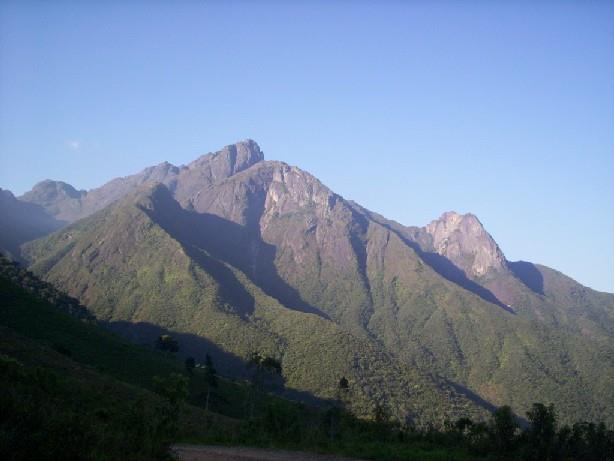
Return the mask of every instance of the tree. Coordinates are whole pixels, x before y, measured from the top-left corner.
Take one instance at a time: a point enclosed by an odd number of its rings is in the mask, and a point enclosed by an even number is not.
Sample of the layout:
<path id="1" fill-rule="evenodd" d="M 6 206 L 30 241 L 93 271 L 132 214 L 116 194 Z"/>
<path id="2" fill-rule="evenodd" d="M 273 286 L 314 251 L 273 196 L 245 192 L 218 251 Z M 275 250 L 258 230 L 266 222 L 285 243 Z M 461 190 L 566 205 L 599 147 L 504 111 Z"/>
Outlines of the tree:
<path id="1" fill-rule="evenodd" d="M 338 381 L 336 392 L 336 401 L 333 401 L 331 408 L 327 411 L 325 415 L 328 426 L 330 441 L 334 440 L 337 433 L 341 417 L 341 406 L 345 406 L 347 400 L 347 396 L 349 392 L 349 382 L 344 376 Z"/>
<path id="2" fill-rule="evenodd" d="M 261 379 L 266 375 L 281 375 L 282 369 L 281 363 L 277 359 L 267 356 L 263 356 L 258 352 L 254 352 L 251 356 L 248 362 L 248 367 L 249 367 L 255 370 L 253 377 Z"/>
<path id="3" fill-rule="evenodd" d="M 557 417 L 553 405 L 546 406 L 541 403 L 534 403 L 531 410 L 527 413 L 527 417 L 530 423 L 530 427 L 527 433 L 530 449 L 529 455 L 531 459 L 542 460 L 550 460 L 554 444 L 554 439 L 556 435 L 556 423 Z"/>
<path id="4" fill-rule="evenodd" d="M 187 378 L 177 373 L 171 373 L 168 377 L 164 378 L 157 376 L 153 377 L 155 391 L 166 399 L 171 405 L 176 406 L 180 405 L 181 402 L 187 398 L 188 392 L 188 383 Z"/>
<path id="5" fill-rule="evenodd" d="M 253 418 L 255 402 L 258 394 L 263 392 L 265 378 L 277 375 L 281 375 L 282 371 L 282 365 L 277 359 L 263 355 L 256 351 L 257 352 L 252 353 L 248 362 L 248 368 L 253 369 L 251 378 L 252 386 L 252 390 L 250 398 L 250 418 Z"/>
<path id="6" fill-rule="evenodd" d="M 217 378 L 216 371 L 213 364 L 212 360 L 209 354 L 206 354 L 205 360 L 204 373 L 204 380 L 207 389 L 206 394 L 206 403 L 205 408 L 208 413 L 210 399 L 211 389 L 217 387 Z"/>
<path id="7" fill-rule="evenodd" d="M 158 337 L 155 343 L 156 348 L 162 351 L 173 353 L 178 352 L 179 348 L 178 342 L 171 336 L 166 334 Z"/>
<path id="8" fill-rule="evenodd" d="M 189 375 L 193 375 L 194 369 L 196 365 L 195 359 L 192 357 L 187 357 L 185 360 L 185 368 Z"/>
<path id="9" fill-rule="evenodd" d="M 473 422 L 470 418 L 466 417 L 460 417 L 454 424 L 454 429 L 460 434 L 464 437 L 466 437 L 470 432 L 472 425 L 473 427 Z"/>
<path id="10" fill-rule="evenodd" d="M 165 399 L 166 405 L 163 411 L 163 425 L 168 428 L 168 432 L 172 436 L 176 433 L 178 426 L 179 416 L 182 404 L 188 396 L 188 379 L 180 374 L 176 373 L 171 373 L 168 377 L 164 378 L 157 376 L 153 377 L 154 390 Z"/>
<path id="11" fill-rule="evenodd" d="M 378 402 L 376 402 L 373 409 L 373 418 L 374 422 L 379 423 L 388 423 L 390 417 L 387 410 L 385 406 Z"/>
<path id="12" fill-rule="evenodd" d="M 349 406 L 349 395 L 350 389 L 349 382 L 344 375 L 340 380 L 337 387 L 337 399 L 343 407 Z"/>
<path id="13" fill-rule="evenodd" d="M 500 455 L 511 452 L 514 442 L 518 425 L 510 407 L 508 406 L 502 406 L 494 412 L 491 426 L 492 434 L 497 451 Z"/>
<path id="14" fill-rule="evenodd" d="M 349 383 L 345 376 L 343 376 L 340 380 L 337 387 L 337 392 L 338 400 L 339 400 L 344 404 L 346 403 L 347 397 L 349 393 Z"/>

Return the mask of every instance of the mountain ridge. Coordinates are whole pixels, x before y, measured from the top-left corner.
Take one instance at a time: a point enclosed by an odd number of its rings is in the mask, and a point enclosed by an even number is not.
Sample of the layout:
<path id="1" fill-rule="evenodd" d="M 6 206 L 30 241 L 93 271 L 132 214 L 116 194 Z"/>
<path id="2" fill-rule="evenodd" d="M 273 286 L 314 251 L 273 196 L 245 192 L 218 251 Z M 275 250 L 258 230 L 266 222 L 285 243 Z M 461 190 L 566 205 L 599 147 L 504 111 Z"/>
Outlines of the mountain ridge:
<path id="1" fill-rule="evenodd" d="M 183 196 L 189 195 L 191 183 L 195 181 L 206 181 L 213 182 L 221 177 L 234 174 L 251 165 L 264 159 L 258 145 L 252 140 L 248 139 L 225 147 L 218 152 L 205 154 L 186 165 L 176 166 L 166 161 L 144 169 L 136 174 L 113 179 L 99 187 L 86 191 L 78 191 L 72 186 L 66 183 L 47 179 L 36 184 L 33 189 L 20 196 L 20 200 L 41 206 L 54 218 L 70 222 L 86 217 L 119 199 L 148 181 L 158 181 L 174 189 L 179 176 L 184 176 L 184 186 L 175 192 Z"/>
<path id="2" fill-rule="evenodd" d="M 256 142 L 246 141 L 178 167 L 164 163 L 86 193 L 100 201 L 83 202 L 72 224 L 47 237 L 25 245 L 24 252 L 35 272 L 91 306 L 96 315 L 117 322 L 148 322 L 172 329 L 178 325 L 240 355 L 248 353 L 247 338 L 283 358 L 284 366 L 292 369 L 287 378 L 298 387 L 307 385 L 317 395 L 330 395 L 332 377 L 306 380 L 307 349 L 322 353 L 325 345 L 349 358 L 360 344 L 370 350 L 370 360 L 339 361 L 336 371 L 359 377 L 361 412 L 368 412 L 369 402 L 380 401 L 389 404 L 395 416 L 429 420 L 428 411 L 400 390 L 418 383 L 443 414 L 458 414 L 458 407 L 470 412 L 510 403 L 519 414 L 536 400 L 563 396 L 562 414 L 567 418 L 577 415 L 608 417 L 614 403 L 606 388 L 613 375 L 611 340 L 614 330 L 614 296 L 593 291 L 543 266 L 506 260 L 502 251 L 474 215 L 449 212 L 422 228 L 402 226 L 334 193 L 311 174 L 282 162 L 266 160 Z M 375 375 L 359 375 L 363 362 L 391 380 L 397 394 L 381 396 L 368 383 Z M 290 318 L 328 334 L 318 343 Z M 205 325 L 213 319 L 236 327 L 212 331 Z M 270 307 L 279 305 L 284 320 L 275 324 Z M 337 344 L 333 330 L 352 339 Z M 411 400 L 408 408 L 401 395 Z"/>
<path id="3" fill-rule="evenodd" d="M 326 379 L 309 378 L 307 390 L 329 397 L 334 395 L 335 376 L 345 374 L 354 383 L 376 382 L 384 377 L 359 367 L 352 370 L 347 367 L 355 360 L 363 361 L 362 355 L 376 354 L 378 360 L 365 360 L 377 369 L 377 363 L 389 361 L 365 339 L 344 332 L 333 324 L 313 315 L 286 308 L 260 291 L 242 274 L 218 259 L 187 243 L 182 245 L 172 235 L 176 230 L 163 228 L 182 219 L 178 214 L 191 213 L 180 208 L 164 185 L 152 184 L 113 207 L 96 214 L 90 226 L 83 227 L 83 221 L 67 227 L 64 234 L 55 236 L 59 242 L 67 242 L 66 235 L 71 235 L 71 242 L 47 275 L 49 280 L 71 293 L 80 292 L 81 298 L 93 308 L 98 318 L 111 323 L 128 321 L 136 323 L 146 321 L 165 327 L 176 333 L 205 334 L 216 344 L 240 356 L 248 355 L 252 347 L 277 356 L 281 354 L 288 370 L 286 377 L 289 386 L 295 386 L 303 380 L 293 376 L 292 369 L 311 368 L 316 375 L 334 373 Z M 349 358 L 341 360 L 328 357 L 326 368 L 299 366 L 301 361 L 322 360 L 307 353 L 303 348 L 320 347 L 322 342 L 328 343 L 330 351 Z M 146 267 L 146 273 L 134 275 L 132 283 L 141 284 L 141 289 L 105 281 L 117 273 L 128 273 L 128 266 L 137 271 Z M 374 392 L 361 387 L 356 390 L 356 412 L 369 414 L 368 399 L 360 396 L 364 392 Z M 158 276 L 148 277 L 151 271 L 181 282 L 185 295 L 179 295 L 174 285 L 160 284 Z M 382 393 L 407 393 L 406 388 L 392 381 L 386 386 L 379 386 Z M 114 299 L 124 299 L 121 309 L 116 308 L 98 291 L 101 283 Z M 96 249 L 79 236 L 80 232 L 91 233 L 94 240 L 101 241 L 103 236 L 108 236 Z M 188 298 L 199 299 L 196 310 L 185 310 L 180 307 Z M 122 246 L 122 255 L 117 252 L 113 231 L 129 241 Z M 36 273 L 44 272 L 40 266 L 50 265 L 44 258 L 36 257 L 40 262 L 32 267 Z M 74 276 L 71 280 L 62 279 L 63 266 L 69 267 Z M 407 417 L 420 410 L 416 409 L 396 414 L 400 417 Z M 89 285 L 87 272 L 93 272 L 97 283 Z M 155 214 L 163 226 L 159 227 L 149 219 Z M 131 297 L 136 290 L 147 303 Z M 399 406 L 404 399 L 388 397 Z M 171 295 L 164 297 L 159 290 L 170 290 Z M 189 353 L 199 358 L 199 351 L 188 349 Z M 434 392 L 435 388 L 427 387 L 419 392 Z M 83 272 L 74 273 L 72 268 L 80 266 Z M 223 361 L 219 368 L 230 373 L 234 370 L 225 370 Z M 357 351 L 363 351 L 355 358 L 351 357 Z M 348 341 L 358 346 L 346 347 Z M 335 363 L 342 368 L 335 373 Z M 101 258 L 107 262 L 103 265 L 98 264 Z M 147 242 L 153 239 L 154 244 L 150 247 Z M 188 293 L 185 286 L 193 286 Z M 164 248 L 163 258 L 158 257 Z M 132 257 L 138 260 L 131 265 Z M 205 325 L 217 325 L 213 329 Z"/>

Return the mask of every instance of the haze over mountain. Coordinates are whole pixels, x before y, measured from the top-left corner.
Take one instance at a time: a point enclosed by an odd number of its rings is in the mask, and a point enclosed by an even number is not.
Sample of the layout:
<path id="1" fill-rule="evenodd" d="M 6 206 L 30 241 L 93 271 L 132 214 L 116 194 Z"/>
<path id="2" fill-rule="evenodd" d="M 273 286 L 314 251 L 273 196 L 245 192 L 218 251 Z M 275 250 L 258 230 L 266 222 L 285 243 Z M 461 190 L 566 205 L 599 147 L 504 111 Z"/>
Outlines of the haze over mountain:
<path id="1" fill-rule="evenodd" d="M 19 259 L 20 251 L 20 245 L 26 242 L 45 235 L 61 227 L 65 223 L 57 220 L 53 217 L 42 207 L 38 205 L 24 201 L 16 199 L 11 192 L 0 188 L 0 211 L 2 215 L 2 219 L 0 222 L 0 250 L 6 253 L 11 257 Z"/>
<path id="2" fill-rule="evenodd" d="M 403 226 L 341 197 L 304 170 L 276 161 L 267 161 L 256 142 L 247 140 L 201 157 L 183 167 L 164 163 L 85 192 L 58 181 L 44 181 L 14 201 L 43 213 L 51 223 L 68 222 L 66 226 L 44 238 L 24 244 L 22 255 L 35 273 L 86 304 L 100 320 L 134 340 L 149 342 L 163 330 L 179 336 L 185 352 L 201 358 L 207 352 L 218 355 L 228 373 L 239 373 L 238 361 L 258 349 L 281 359 L 288 391 L 302 397 L 333 397 L 341 375 L 350 379 L 355 412 L 368 415 L 375 403 L 386 404 L 396 417 L 424 422 L 467 414 L 476 415 L 506 403 L 522 415 L 534 401 L 556 402 L 564 420 L 613 420 L 614 398 L 609 387 L 614 379 L 614 295 L 591 290 L 550 268 L 526 262 L 510 262 L 476 216 L 447 212 L 424 228 Z M 39 225 L 40 236 L 55 229 Z M 2 215 L 12 216 L 3 203 Z"/>

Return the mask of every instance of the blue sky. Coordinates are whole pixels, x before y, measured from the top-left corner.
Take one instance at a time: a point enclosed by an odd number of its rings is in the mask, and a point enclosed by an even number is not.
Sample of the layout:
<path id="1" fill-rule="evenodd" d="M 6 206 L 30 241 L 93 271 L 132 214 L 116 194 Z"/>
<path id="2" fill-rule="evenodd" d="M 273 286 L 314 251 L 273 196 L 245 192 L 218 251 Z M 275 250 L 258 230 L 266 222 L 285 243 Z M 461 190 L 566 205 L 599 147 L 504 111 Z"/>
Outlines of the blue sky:
<path id="1" fill-rule="evenodd" d="M 178 164 L 186 163 L 198 155 L 247 137 L 257 140 L 267 156 L 305 168 L 343 196 L 408 225 L 423 225 L 447 210 L 476 213 L 510 260 L 522 259 L 549 265 L 596 289 L 614 291 L 614 2 L 440 2 L 61 2 L 4 2 L 0 3 L 0 186 L 21 194 L 42 178 L 61 179 L 85 190 L 165 160 Z"/>

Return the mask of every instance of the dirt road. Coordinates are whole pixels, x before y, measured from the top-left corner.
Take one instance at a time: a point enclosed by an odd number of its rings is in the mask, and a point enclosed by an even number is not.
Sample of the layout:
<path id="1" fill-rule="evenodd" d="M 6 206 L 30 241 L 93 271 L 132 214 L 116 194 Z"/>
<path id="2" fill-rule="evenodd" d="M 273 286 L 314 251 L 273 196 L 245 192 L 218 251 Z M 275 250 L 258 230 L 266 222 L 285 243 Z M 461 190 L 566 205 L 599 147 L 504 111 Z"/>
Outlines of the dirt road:
<path id="1" fill-rule="evenodd" d="M 171 447 L 171 451 L 179 461 L 361 461 L 359 460 L 328 455 L 320 455 L 302 452 L 296 452 L 280 450 L 239 447 L 205 446 L 179 444 Z"/>

